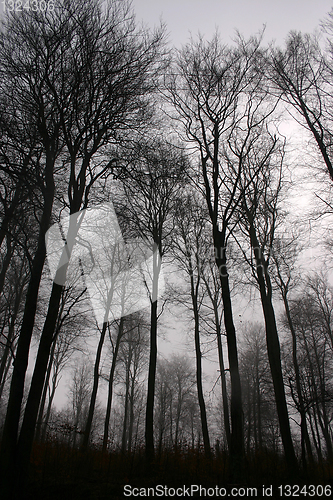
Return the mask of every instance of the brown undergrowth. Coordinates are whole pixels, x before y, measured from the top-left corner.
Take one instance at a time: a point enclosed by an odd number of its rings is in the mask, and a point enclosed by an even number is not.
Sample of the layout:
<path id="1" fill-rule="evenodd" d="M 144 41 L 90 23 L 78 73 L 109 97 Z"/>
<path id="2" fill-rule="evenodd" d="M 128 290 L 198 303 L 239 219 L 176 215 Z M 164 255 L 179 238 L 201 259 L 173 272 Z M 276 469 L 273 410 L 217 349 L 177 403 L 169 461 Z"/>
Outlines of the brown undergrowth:
<path id="1" fill-rule="evenodd" d="M 57 442 L 34 445 L 30 465 L 29 486 L 26 495 L 27 500 L 67 500 L 85 500 L 124 499 L 124 485 L 140 488 L 146 488 L 160 485 L 176 488 L 195 484 L 207 488 L 223 487 L 227 488 L 233 486 L 228 484 L 228 457 L 226 452 L 216 452 L 210 460 L 206 459 L 202 449 L 182 449 L 164 450 L 147 469 L 143 449 L 126 455 L 116 451 L 104 453 L 97 449 L 92 449 L 84 453 Z M 298 478 L 289 478 L 282 456 L 268 451 L 262 451 L 246 457 L 244 484 L 238 486 L 259 488 L 257 498 L 261 498 L 262 485 L 273 485 L 275 489 L 279 484 L 329 484 L 333 477 L 333 464 L 314 465 L 305 472 L 301 472 Z"/>

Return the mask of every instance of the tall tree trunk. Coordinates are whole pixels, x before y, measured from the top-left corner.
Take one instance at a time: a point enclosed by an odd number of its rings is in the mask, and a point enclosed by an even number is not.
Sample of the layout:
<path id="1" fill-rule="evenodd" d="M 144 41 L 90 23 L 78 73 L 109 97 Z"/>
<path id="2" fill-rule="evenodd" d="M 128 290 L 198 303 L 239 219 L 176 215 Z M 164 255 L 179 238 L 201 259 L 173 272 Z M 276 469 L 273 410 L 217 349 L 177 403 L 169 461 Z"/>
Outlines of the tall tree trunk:
<path id="1" fill-rule="evenodd" d="M 129 363 L 126 367 L 126 376 L 125 389 L 124 410 L 123 426 L 122 435 L 122 442 L 121 451 L 123 454 L 126 452 L 127 436 L 128 413 L 129 399 L 129 373 L 130 365 L 131 361 L 129 359 Z"/>
<path id="2" fill-rule="evenodd" d="M 29 463 L 31 453 L 39 407 L 43 389 L 52 341 L 59 309 L 62 292 L 62 286 L 54 282 L 53 285 L 46 318 L 41 336 L 36 360 L 28 397 L 25 410 L 21 429 L 17 447 L 17 458 L 16 462 L 17 480 L 17 488 L 16 497 L 19 499 L 26 486 Z"/>
<path id="3" fill-rule="evenodd" d="M 82 446 L 82 450 L 86 450 L 88 446 L 91 430 L 93 418 L 96 402 L 99 380 L 99 369 L 101 357 L 107 326 L 107 321 L 104 321 L 101 334 L 98 345 L 95 362 L 94 369 L 94 373 L 93 388 L 89 408 L 86 424 L 83 437 Z"/>
<path id="4" fill-rule="evenodd" d="M 157 320 L 158 322 L 157 311 L 158 283 L 161 265 L 161 244 L 157 244 L 158 252 L 155 251 L 153 255 L 153 291 L 152 289 L 150 340 L 150 350 L 148 376 L 147 402 L 146 407 L 145 436 L 145 447 L 147 467 L 151 464 L 154 457 L 154 405 L 155 387 L 156 375 L 157 353 Z"/>
<path id="5" fill-rule="evenodd" d="M 124 321 L 123 316 L 120 320 L 116 342 L 115 348 L 113 354 L 112 362 L 110 371 L 108 387 L 108 397 L 107 402 L 106 415 L 104 425 L 104 431 L 102 451 L 106 453 L 108 441 L 111 410 L 113 393 L 113 387 L 114 377 L 117 360 L 120 343 L 123 332 L 123 325 Z"/>
<path id="6" fill-rule="evenodd" d="M 51 350 L 44 386 L 38 414 L 37 421 L 35 436 L 36 441 L 40 441 L 41 433 L 43 422 L 44 411 L 49 384 L 52 368 L 55 349 L 56 343 L 56 339 L 54 339 Z"/>
<path id="7" fill-rule="evenodd" d="M 313 458 L 310 441 L 306 420 L 306 414 L 303 396 L 302 392 L 301 383 L 300 372 L 297 357 L 297 339 L 296 332 L 292 321 L 287 295 L 287 289 L 282 294 L 287 319 L 289 328 L 292 336 L 292 344 L 293 364 L 295 373 L 296 387 L 298 399 L 300 418 L 301 416 L 301 440 L 302 460 L 304 471 L 307 467 L 306 460 L 306 449 L 308 450 L 308 454 L 310 462 L 313 463 Z"/>
<path id="8" fill-rule="evenodd" d="M 205 454 L 207 458 L 211 458 L 211 451 L 209 435 L 208 428 L 206 408 L 203 394 L 202 379 L 202 357 L 200 345 L 199 315 L 197 296 L 199 283 L 199 280 L 197 281 L 196 288 L 194 284 L 193 273 L 190 274 L 191 282 L 191 292 L 192 304 L 194 316 L 194 323 L 196 363 L 196 378 L 198 398 L 201 420 L 201 425 L 203 436 Z M 177 427 L 176 432 L 177 434 Z"/>
<path id="9" fill-rule="evenodd" d="M 44 191 L 44 202 L 43 213 L 41 218 L 40 227 L 36 252 L 32 262 L 31 275 L 27 292 L 24 313 L 16 352 L 5 421 L 0 454 L 0 471 L 2 488 L 2 498 L 7 499 L 14 483 L 13 475 L 16 471 L 15 464 L 18 430 L 24 388 L 25 376 L 28 364 L 30 345 L 34 325 L 39 287 L 46 256 L 45 239 L 45 235 L 50 223 L 54 194 L 54 187 L 53 176 L 50 172 L 50 168 L 53 173 L 53 163 L 47 158 L 46 176 L 48 180 L 48 187 Z"/>
<path id="10" fill-rule="evenodd" d="M 128 452 L 131 452 L 132 446 L 133 427 L 134 425 L 134 403 L 135 383 L 135 377 L 133 377 L 131 381 L 131 388 L 129 398 L 130 405 L 129 412 L 129 419 L 128 440 Z"/>
<path id="11" fill-rule="evenodd" d="M 148 377 L 148 387 L 146 411 L 145 434 L 146 457 L 148 467 L 154 457 L 154 439 L 153 434 L 154 430 L 153 421 L 154 404 L 155 384 L 156 373 L 157 353 L 157 300 L 151 304 L 151 318 L 150 341 L 150 351 Z"/>
<path id="12" fill-rule="evenodd" d="M 270 366 L 274 390 L 281 435 L 286 460 L 290 474 L 295 474 L 297 470 L 297 462 L 291 435 L 288 411 L 286 401 L 285 391 L 281 363 L 281 357 L 280 346 L 274 310 L 272 302 L 272 289 L 269 275 L 262 258 L 260 247 L 253 224 L 251 224 L 250 233 L 251 245 L 253 249 L 256 261 L 257 268 L 256 269 L 265 323 L 267 352 Z"/>
<path id="13" fill-rule="evenodd" d="M 229 408 L 227 388 L 225 372 L 223 356 L 223 349 L 221 335 L 221 328 L 217 310 L 215 311 L 216 308 L 214 303 L 215 322 L 216 324 L 217 334 L 218 354 L 220 371 L 221 383 L 222 398 L 223 406 L 224 426 L 227 443 L 229 452 L 231 447 L 231 435 L 229 413 Z"/>
<path id="14" fill-rule="evenodd" d="M 239 371 L 237 345 L 235 326 L 234 327 L 229 281 L 227 269 L 225 239 L 225 234 L 215 228 L 214 235 L 214 242 L 217 254 L 216 258 L 216 262 L 219 272 L 221 285 L 223 306 L 224 310 L 224 321 L 227 338 L 228 357 L 231 382 L 231 426 L 230 449 L 230 465 L 229 478 L 230 482 L 235 483 L 242 482 L 244 471 L 244 445 L 243 416 L 242 399 L 240 375 Z"/>

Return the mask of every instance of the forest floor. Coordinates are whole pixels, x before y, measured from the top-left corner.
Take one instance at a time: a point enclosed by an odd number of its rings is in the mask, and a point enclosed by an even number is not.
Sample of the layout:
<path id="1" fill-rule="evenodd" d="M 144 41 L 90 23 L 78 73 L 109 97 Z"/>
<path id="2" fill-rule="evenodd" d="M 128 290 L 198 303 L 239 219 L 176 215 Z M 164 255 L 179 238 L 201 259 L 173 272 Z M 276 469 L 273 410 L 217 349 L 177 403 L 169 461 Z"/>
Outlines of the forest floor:
<path id="1" fill-rule="evenodd" d="M 26 496 L 27 500 L 77 500 L 112 500 L 147 496 L 164 497 L 221 498 L 225 497 L 246 498 L 285 498 L 289 496 L 321 498 L 329 497 L 321 487 L 326 488 L 330 485 L 333 491 L 333 464 L 315 465 L 305 473 L 300 472 L 297 479 L 289 477 L 282 456 L 266 451 L 246 457 L 243 484 L 232 485 L 228 484 L 228 457 L 224 452 L 215 453 L 212 459 L 207 460 L 201 450 L 165 450 L 147 470 L 143 450 L 125 455 L 119 452 L 102 453 L 98 450 L 91 450 L 85 454 L 58 443 L 48 443 L 43 445 L 35 444 L 31 461 L 29 488 Z M 298 491 L 296 486 L 290 495 L 280 485 L 299 485 Z M 301 494 L 301 489 L 305 484 L 307 488 Z M 231 493 L 232 488 L 239 488 L 238 495 L 236 489 Z M 311 490 L 308 485 L 314 485 Z"/>

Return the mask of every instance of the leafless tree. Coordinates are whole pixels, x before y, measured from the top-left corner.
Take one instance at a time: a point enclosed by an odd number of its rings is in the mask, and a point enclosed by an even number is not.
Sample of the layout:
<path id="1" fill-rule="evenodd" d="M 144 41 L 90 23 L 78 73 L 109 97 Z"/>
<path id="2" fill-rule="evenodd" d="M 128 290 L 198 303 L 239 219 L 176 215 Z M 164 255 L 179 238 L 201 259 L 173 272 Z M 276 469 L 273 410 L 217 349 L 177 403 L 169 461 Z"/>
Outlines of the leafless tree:
<path id="1" fill-rule="evenodd" d="M 112 335 L 112 329 L 110 323 L 108 325 L 108 330 L 112 351 L 112 360 L 110 368 L 108 379 L 108 394 L 106 412 L 104 424 L 104 428 L 103 443 L 102 448 L 104 452 L 107 450 L 109 435 L 111 409 L 113 397 L 113 389 L 115 374 L 116 366 L 118 359 L 118 355 L 119 351 L 120 343 L 124 334 L 124 317 L 121 317 L 119 320 L 114 322 L 113 326 L 115 330 L 116 334 L 115 342 Z"/>
<path id="2" fill-rule="evenodd" d="M 148 464 L 152 460 L 154 453 L 154 404 L 157 351 L 158 296 L 159 282 L 162 260 L 170 246 L 170 236 L 173 230 L 172 212 L 175 206 L 175 201 L 178 197 L 186 178 L 186 171 L 188 164 L 186 156 L 183 149 L 158 137 L 154 140 L 137 144 L 131 152 L 128 165 L 122 176 L 122 180 L 125 193 L 127 206 L 122 208 L 122 213 L 121 217 L 126 219 L 128 227 L 132 227 L 133 234 L 147 242 L 153 249 L 152 287 L 148 292 L 151 305 L 150 342 L 150 351 L 146 416 L 146 453 Z"/>
<path id="3" fill-rule="evenodd" d="M 265 331 L 263 325 L 256 323 L 249 323 L 245 324 L 244 337 L 242 344 L 241 363 L 242 383 L 246 393 L 246 399 L 244 400 L 246 437 L 246 445 L 247 453 L 250 454 L 253 449 L 257 452 L 269 447 L 269 443 L 273 441 L 274 436 L 271 436 L 271 430 L 275 423 L 278 425 L 274 407 L 274 395 L 265 340 Z"/>
<path id="4" fill-rule="evenodd" d="M 194 447 L 196 433 L 198 423 L 198 416 L 195 392 L 196 376 L 190 360 L 187 356 L 174 354 L 168 358 L 159 360 L 157 370 L 157 397 L 156 414 L 158 445 L 159 453 L 161 453 L 163 445 L 176 448 L 187 442 L 187 437 L 189 437 Z"/>
<path id="5" fill-rule="evenodd" d="M 144 370 L 148 358 L 149 336 L 149 326 L 142 313 L 137 312 L 124 318 L 124 336 L 119 351 L 119 360 L 124 369 L 123 378 L 125 391 L 124 396 L 124 406 L 121 448 L 123 453 L 131 451 L 133 444 L 134 418 L 134 412 L 140 385 L 140 376 Z"/>
<path id="6" fill-rule="evenodd" d="M 265 322 L 267 349 L 271 370 L 281 434 L 286 460 L 291 471 L 298 469 L 292 440 L 282 371 L 280 345 L 274 309 L 272 300 L 273 292 L 272 282 L 269 269 L 272 248 L 277 229 L 282 219 L 280 204 L 284 186 L 282 169 L 284 156 L 284 143 L 269 131 L 265 132 L 261 121 L 254 129 L 253 143 L 247 155 L 243 156 L 243 144 L 241 139 L 239 146 L 235 145 L 234 152 L 238 160 L 244 162 L 244 169 L 240 184 L 242 193 L 241 212 L 240 222 L 248 236 L 251 245 L 252 255 L 248 260 L 259 289 Z"/>
<path id="7" fill-rule="evenodd" d="M 298 238 L 295 234 L 288 237 L 285 235 L 275 239 L 272 249 L 272 260 L 275 268 L 271 274 L 280 292 L 284 305 L 287 323 L 292 337 L 292 357 L 295 376 L 295 381 L 297 397 L 297 408 L 300 414 L 301 421 L 300 425 L 301 429 L 301 452 L 303 468 L 306 472 L 307 467 L 306 456 L 306 452 L 311 463 L 313 463 L 313 457 L 307 423 L 306 410 L 303 394 L 297 348 L 297 334 L 293 322 L 291 314 L 289 301 L 290 293 L 297 284 L 299 278 L 296 266 L 296 261 L 302 249 Z"/>
<path id="8" fill-rule="evenodd" d="M 301 125 L 306 127 L 312 135 L 324 162 L 330 177 L 333 181 L 332 150 L 332 68 L 330 56 L 324 54 L 316 36 L 292 31 L 288 36 L 284 50 L 272 48 L 268 64 L 268 75 L 274 87 L 279 90 L 282 99 L 296 113 L 294 117 Z"/>
<path id="9" fill-rule="evenodd" d="M 312 437 L 315 445 L 319 460 L 322 460 L 324 455 L 321 442 L 323 437 L 325 443 L 327 458 L 332 459 L 332 431 L 331 427 L 332 413 L 331 402 L 332 398 L 331 375 L 331 359 L 332 354 L 330 338 L 327 331 L 326 319 L 321 308 L 320 301 L 310 287 L 305 289 L 301 295 L 293 299 L 290 304 L 290 315 L 297 338 L 300 380 L 305 409 L 309 420 Z M 294 401 L 297 396 L 296 380 L 289 374 Z M 315 281 L 319 278 L 311 277 Z"/>
<path id="10" fill-rule="evenodd" d="M 190 191 L 184 193 L 181 199 L 177 200 L 175 211 L 175 228 L 173 242 L 174 250 L 174 255 L 181 269 L 185 271 L 190 284 L 190 290 L 191 304 L 194 320 L 194 333 L 196 360 L 196 377 L 198 398 L 201 418 L 204 446 L 207 457 L 211 457 L 211 451 L 208 427 L 206 407 L 204 399 L 202 379 L 202 356 L 200 338 L 200 314 L 202 302 L 204 297 L 203 280 L 203 275 L 208 264 L 209 258 L 211 257 L 210 252 L 212 246 L 211 237 L 207 230 L 207 216 L 204 207 L 196 197 L 196 193 Z"/>
<path id="11" fill-rule="evenodd" d="M 231 382 L 231 446 L 230 453 L 231 463 L 230 474 L 233 481 L 242 481 L 244 446 L 242 400 L 238 361 L 236 334 L 232 310 L 226 250 L 229 238 L 235 223 L 234 217 L 238 199 L 237 191 L 243 162 L 229 162 L 225 152 L 233 150 L 233 135 L 240 129 L 248 131 L 248 141 L 244 145 L 245 149 L 251 147 L 250 132 L 265 98 L 265 93 L 260 89 L 262 81 L 259 70 L 261 62 L 260 37 L 246 41 L 239 37 L 237 45 L 232 47 L 223 46 L 216 34 L 210 42 L 205 42 L 202 38 L 187 45 L 179 52 L 176 65 L 166 83 L 166 97 L 176 110 L 176 118 L 180 123 L 180 132 L 192 145 L 199 157 L 204 192 L 212 228 L 216 263 L 220 276 Z M 265 110 L 269 115 L 274 107 L 274 103 Z"/>
<path id="12" fill-rule="evenodd" d="M 81 277 L 78 269 L 71 277 L 71 284 L 69 284 L 63 289 L 59 312 L 46 375 L 37 421 L 35 439 L 44 442 L 46 434 L 53 401 L 62 373 L 73 355 L 77 351 L 81 351 L 80 343 L 87 335 L 88 328 L 91 328 L 91 321 L 88 320 L 88 313 L 92 312 L 85 287 L 77 283 Z M 45 414 L 44 413 L 47 395 L 49 393 L 47 406 Z"/>
<path id="13" fill-rule="evenodd" d="M 25 373 L 40 277 L 45 257 L 44 237 L 49 225 L 55 189 L 54 180 L 54 168 L 61 146 L 64 152 L 62 163 L 67 174 L 67 197 L 61 197 L 71 215 L 87 206 L 91 189 L 95 181 L 110 170 L 115 161 L 115 154 L 106 161 L 104 155 L 106 144 L 110 152 L 125 131 L 140 127 L 149 112 L 148 95 L 154 88 L 163 34 L 161 30 L 152 35 L 136 30 L 133 16 L 127 2 L 112 1 L 103 8 L 100 3 L 93 0 L 83 3 L 58 3 L 53 11 L 44 16 L 38 12 L 9 16 L 7 26 L 2 35 L 2 68 L 11 78 L 10 84 L 16 87 L 18 109 L 30 106 L 29 110 L 36 118 L 36 124 L 46 160 L 44 195 L 45 199 L 44 215 L 41 224 L 39 247 L 35 255 L 36 268 L 29 295 L 28 319 L 24 319 L 18 347 L 16 362 L 18 371 L 14 371 L 1 452 L 5 466 L 10 471 L 15 456 L 18 421 L 18 410 L 21 404 L 21 391 Z M 17 465 L 23 484 L 31 449 L 35 425 L 61 296 L 61 292 L 67 269 L 66 264 L 57 273 L 50 299 L 48 312 L 42 334 L 20 437 L 18 443 Z M 71 250 L 68 244 L 65 250 Z"/>

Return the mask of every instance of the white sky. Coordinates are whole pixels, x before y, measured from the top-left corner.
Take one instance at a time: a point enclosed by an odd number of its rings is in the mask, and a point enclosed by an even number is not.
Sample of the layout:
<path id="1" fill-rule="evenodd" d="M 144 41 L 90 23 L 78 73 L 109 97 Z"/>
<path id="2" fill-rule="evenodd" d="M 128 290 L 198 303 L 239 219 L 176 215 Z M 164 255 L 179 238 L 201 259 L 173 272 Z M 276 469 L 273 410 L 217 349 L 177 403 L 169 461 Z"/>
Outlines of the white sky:
<path id="1" fill-rule="evenodd" d="M 333 6 L 333 0 L 183 0 L 132 0 L 133 8 L 136 13 L 138 22 L 142 21 L 150 27 L 158 26 L 161 18 L 166 24 L 170 43 L 178 47 L 185 43 L 189 40 L 190 32 L 194 37 L 199 31 L 209 39 L 217 27 L 224 42 L 228 43 L 233 37 L 237 28 L 246 38 L 256 33 L 266 24 L 265 41 L 276 40 L 277 44 L 282 44 L 288 32 L 293 29 L 312 33 Z"/>

